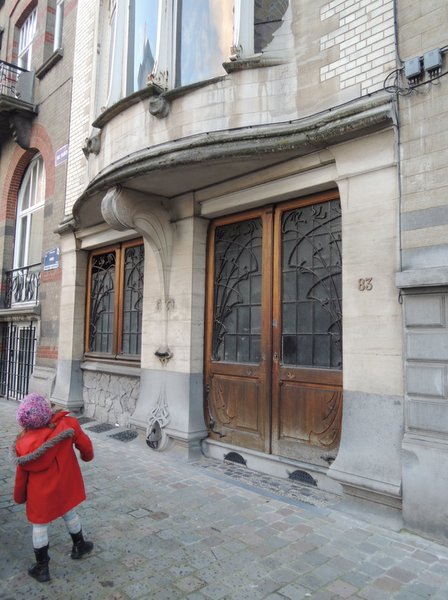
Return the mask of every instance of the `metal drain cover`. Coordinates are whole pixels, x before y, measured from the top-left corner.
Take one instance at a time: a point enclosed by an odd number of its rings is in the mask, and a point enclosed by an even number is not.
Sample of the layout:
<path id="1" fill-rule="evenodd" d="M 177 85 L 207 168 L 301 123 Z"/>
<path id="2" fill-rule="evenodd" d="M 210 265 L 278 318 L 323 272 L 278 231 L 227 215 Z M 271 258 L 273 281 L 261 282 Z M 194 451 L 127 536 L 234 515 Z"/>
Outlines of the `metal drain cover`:
<path id="1" fill-rule="evenodd" d="M 108 437 L 110 437 L 118 440 L 123 442 L 127 442 L 132 440 L 138 437 L 138 432 L 134 430 L 124 430 L 126 431 L 116 432 L 118 433 L 108 435 Z"/>
<path id="2" fill-rule="evenodd" d="M 289 479 L 317 487 L 317 482 L 310 474 L 305 471 L 301 470 L 296 470 L 293 472 L 289 473 Z"/>
<path id="3" fill-rule="evenodd" d="M 100 433 L 108 431 L 109 431 L 116 428 L 114 427 L 116 426 L 105 423 L 101 423 L 88 428 L 86 429 L 95 433 Z"/>
<path id="4" fill-rule="evenodd" d="M 239 464 L 245 465 L 248 463 L 247 462 L 239 453 L 235 452 L 230 452 L 224 456 L 224 460 L 227 461 Z"/>

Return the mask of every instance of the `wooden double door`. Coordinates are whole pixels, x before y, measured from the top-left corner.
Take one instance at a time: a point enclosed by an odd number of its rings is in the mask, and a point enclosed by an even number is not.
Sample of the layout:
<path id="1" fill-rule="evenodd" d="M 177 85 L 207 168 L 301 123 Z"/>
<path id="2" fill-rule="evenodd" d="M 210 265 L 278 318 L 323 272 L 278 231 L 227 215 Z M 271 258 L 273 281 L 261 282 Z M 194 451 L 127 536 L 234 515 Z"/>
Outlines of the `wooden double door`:
<path id="1" fill-rule="evenodd" d="M 211 437 L 233 445 L 291 458 L 317 463 L 328 460 L 329 452 L 339 445 L 342 409 L 342 312 L 341 211 L 337 191 L 320 194 L 220 219 L 212 223 L 209 231 L 205 359 L 205 413 Z"/>

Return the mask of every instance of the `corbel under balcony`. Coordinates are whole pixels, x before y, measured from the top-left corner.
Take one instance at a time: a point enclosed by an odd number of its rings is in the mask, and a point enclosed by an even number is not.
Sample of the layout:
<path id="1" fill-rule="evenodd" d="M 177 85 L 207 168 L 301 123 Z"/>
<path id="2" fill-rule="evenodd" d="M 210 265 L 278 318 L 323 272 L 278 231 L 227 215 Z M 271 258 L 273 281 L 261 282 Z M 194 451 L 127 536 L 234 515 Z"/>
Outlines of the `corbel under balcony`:
<path id="1" fill-rule="evenodd" d="M 31 131 L 32 121 L 37 114 L 37 106 L 33 103 L 34 80 L 34 72 L 27 71 L 15 65 L 0 61 L 0 145 L 11 137 L 24 149 L 28 149 Z"/>

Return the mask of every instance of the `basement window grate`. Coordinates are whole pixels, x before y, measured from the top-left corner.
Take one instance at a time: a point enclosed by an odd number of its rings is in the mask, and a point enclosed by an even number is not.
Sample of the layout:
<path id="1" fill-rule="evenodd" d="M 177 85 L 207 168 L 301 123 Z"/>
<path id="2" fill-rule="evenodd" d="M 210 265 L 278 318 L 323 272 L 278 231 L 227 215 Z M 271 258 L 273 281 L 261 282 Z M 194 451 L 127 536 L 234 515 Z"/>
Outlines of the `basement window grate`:
<path id="1" fill-rule="evenodd" d="M 316 487 L 317 487 L 317 482 L 310 474 L 305 471 L 301 470 L 296 470 L 293 472 L 288 474 L 289 478 L 289 479 L 310 485 Z"/>
<path id="2" fill-rule="evenodd" d="M 246 466 L 247 462 L 239 453 L 235 452 L 230 452 L 224 456 L 224 461 L 226 461 L 244 465 Z"/>

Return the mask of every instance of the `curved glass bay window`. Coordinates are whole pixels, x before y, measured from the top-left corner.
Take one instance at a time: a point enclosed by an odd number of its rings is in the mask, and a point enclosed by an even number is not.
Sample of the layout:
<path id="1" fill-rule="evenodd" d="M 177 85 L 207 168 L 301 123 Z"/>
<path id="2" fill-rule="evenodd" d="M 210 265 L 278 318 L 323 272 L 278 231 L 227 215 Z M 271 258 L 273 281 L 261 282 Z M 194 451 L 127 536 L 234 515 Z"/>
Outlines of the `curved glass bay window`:
<path id="1" fill-rule="evenodd" d="M 170 2 L 163 0 L 112 0 L 110 7 L 110 25 L 112 29 L 110 49 L 110 73 L 108 105 L 145 87 L 150 79 L 165 88 L 182 86 L 226 74 L 221 64 L 228 60 L 233 34 L 233 0 L 177 0 Z"/>
<path id="2" fill-rule="evenodd" d="M 233 0 L 182 0 L 177 3 L 177 28 L 175 61 L 176 69 L 175 87 L 183 86 L 225 74 L 221 63 L 228 61 L 233 33 Z"/>
<path id="3" fill-rule="evenodd" d="M 111 358 L 136 358 L 140 357 L 142 324 L 143 281 L 144 265 L 144 248 L 142 240 L 133 241 L 91 252 L 89 262 L 88 297 L 86 343 L 86 352 Z"/>
<path id="4" fill-rule="evenodd" d="M 109 81 L 107 105 L 111 105 L 126 96 L 146 87 L 150 75 L 154 69 L 155 60 L 158 50 L 158 43 L 160 27 L 159 10 L 160 0 L 110 0 L 109 13 L 110 40 L 109 51 Z"/>
<path id="5" fill-rule="evenodd" d="M 254 53 L 255 29 L 260 29 L 260 23 L 281 19 L 289 0 L 282 0 L 282 11 L 273 12 L 274 0 L 260 3 L 253 0 L 110 0 L 108 25 L 110 29 L 109 62 L 109 78 L 107 107 L 153 82 L 166 90 L 202 81 L 226 74 L 222 64 L 229 61 L 234 48 L 238 48 L 238 56 L 247 57 Z M 261 47 L 258 41 L 257 48 Z"/>

